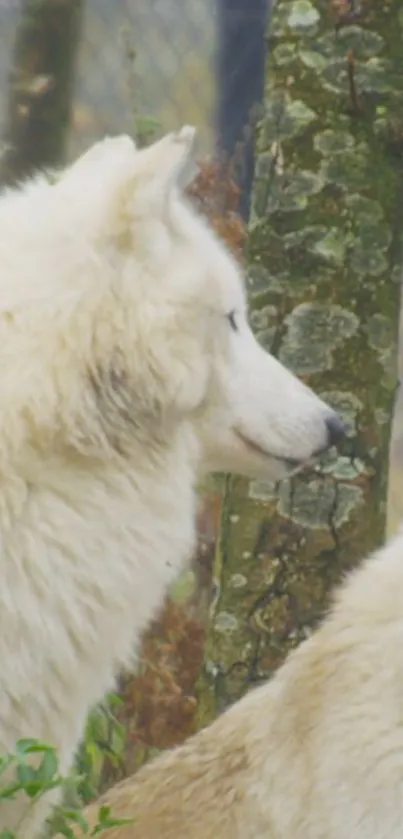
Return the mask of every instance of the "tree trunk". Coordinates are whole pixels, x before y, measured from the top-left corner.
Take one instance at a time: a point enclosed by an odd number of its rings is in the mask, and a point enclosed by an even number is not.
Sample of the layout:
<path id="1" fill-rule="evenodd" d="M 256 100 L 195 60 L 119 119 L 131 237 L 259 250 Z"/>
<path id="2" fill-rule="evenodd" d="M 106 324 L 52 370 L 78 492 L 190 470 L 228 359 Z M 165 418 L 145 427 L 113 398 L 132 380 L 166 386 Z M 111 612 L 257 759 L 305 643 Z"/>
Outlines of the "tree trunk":
<path id="1" fill-rule="evenodd" d="M 259 134 L 258 156 L 249 244 L 249 290 L 255 328 L 262 342 L 345 416 L 350 431 L 343 455 L 328 454 L 319 465 L 277 486 L 227 478 L 219 549 L 215 567 L 217 591 L 206 648 L 204 673 L 200 686 L 200 724 L 204 724 L 243 693 L 251 684 L 269 676 L 288 652 L 308 634 L 328 603 L 328 594 L 341 575 L 384 539 L 390 431 L 397 383 L 397 342 L 401 273 L 400 247 L 403 131 L 403 76 L 401 72 L 402 15 L 401 0 L 368 0 L 359 7 L 354 2 L 317 0 L 315 6 L 307 0 L 279 0 L 272 17 L 272 38 L 266 110 Z"/>
<path id="2" fill-rule="evenodd" d="M 38 169 L 60 165 L 63 161 L 71 111 L 73 82 L 75 61 L 80 32 L 84 0 L 26 0 L 17 32 L 10 82 L 6 134 L 4 140 L 6 148 L 1 160 L 0 183 L 11 184 Z"/>

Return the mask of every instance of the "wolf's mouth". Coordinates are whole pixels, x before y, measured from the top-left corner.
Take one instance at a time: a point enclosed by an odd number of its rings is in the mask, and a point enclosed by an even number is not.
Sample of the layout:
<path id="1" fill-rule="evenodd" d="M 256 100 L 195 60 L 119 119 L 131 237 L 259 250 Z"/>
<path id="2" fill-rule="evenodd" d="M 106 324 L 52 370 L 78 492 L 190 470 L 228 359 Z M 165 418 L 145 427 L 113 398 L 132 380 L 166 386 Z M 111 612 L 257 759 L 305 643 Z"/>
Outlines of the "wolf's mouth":
<path id="1" fill-rule="evenodd" d="M 242 433 L 239 429 L 235 428 L 234 432 L 241 441 L 245 447 L 262 457 L 280 462 L 281 463 L 291 470 L 297 469 L 303 465 L 306 461 L 277 456 L 265 449 L 257 443 L 251 440 Z"/>

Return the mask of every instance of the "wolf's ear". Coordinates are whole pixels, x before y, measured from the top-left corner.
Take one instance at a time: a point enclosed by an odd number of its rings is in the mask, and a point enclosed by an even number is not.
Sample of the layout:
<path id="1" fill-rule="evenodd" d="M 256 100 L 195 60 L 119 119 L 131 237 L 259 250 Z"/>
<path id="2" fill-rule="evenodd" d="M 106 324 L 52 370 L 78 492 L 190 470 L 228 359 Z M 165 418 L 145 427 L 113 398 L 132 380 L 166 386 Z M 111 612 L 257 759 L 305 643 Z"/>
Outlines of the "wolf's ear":
<path id="1" fill-rule="evenodd" d="M 142 217 L 149 211 L 162 212 L 172 188 L 177 183 L 190 161 L 196 133 L 195 127 L 184 126 L 179 132 L 169 134 L 147 148 L 138 150 L 130 136 L 108 137 L 94 145 L 63 173 L 56 186 L 58 193 L 74 211 L 76 222 L 83 216 L 83 221 L 90 218 L 92 230 L 107 230 L 110 235 L 119 234 L 130 228 L 132 215 Z"/>
<path id="2" fill-rule="evenodd" d="M 177 132 L 168 134 L 147 148 L 137 152 L 137 171 L 131 198 L 131 205 L 134 216 L 143 217 L 149 212 L 159 215 L 164 214 L 173 188 L 180 185 L 183 189 L 186 172 L 191 170 L 192 155 L 196 134 L 196 129 L 190 126 L 185 126 Z"/>
<path id="3" fill-rule="evenodd" d="M 65 170 L 55 185 L 56 194 L 74 216 L 76 226 L 82 224 L 83 229 L 95 232 L 108 230 L 113 234 L 114 228 L 121 226 L 120 215 L 130 200 L 137 175 L 137 162 L 139 153 L 132 138 L 127 135 L 106 138 L 94 144 L 69 167 Z"/>
<path id="4" fill-rule="evenodd" d="M 196 136 L 196 129 L 191 126 L 184 126 L 177 132 L 168 134 L 141 152 L 138 158 L 140 173 L 147 177 L 149 181 L 156 180 L 162 188 L 169 188 L 173 184 L 177 182 L 191 160 Z"/>

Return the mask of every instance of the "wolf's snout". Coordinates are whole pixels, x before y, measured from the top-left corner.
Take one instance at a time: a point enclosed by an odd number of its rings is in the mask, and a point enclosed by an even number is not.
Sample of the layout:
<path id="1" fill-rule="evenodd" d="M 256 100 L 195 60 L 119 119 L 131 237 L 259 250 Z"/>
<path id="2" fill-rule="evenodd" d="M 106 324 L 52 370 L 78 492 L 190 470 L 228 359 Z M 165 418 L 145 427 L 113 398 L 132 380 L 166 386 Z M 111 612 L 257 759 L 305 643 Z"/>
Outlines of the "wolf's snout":
<path id="1" fill-rule="evenodd" d="M 326 424 L 328 436 L 328 442 L 327 444 L 329 448 L 332 446 L 336 445 L 345 437 L 346 431 L 346 427 L 340 416 L 335 413 L 326 418 Z"/>

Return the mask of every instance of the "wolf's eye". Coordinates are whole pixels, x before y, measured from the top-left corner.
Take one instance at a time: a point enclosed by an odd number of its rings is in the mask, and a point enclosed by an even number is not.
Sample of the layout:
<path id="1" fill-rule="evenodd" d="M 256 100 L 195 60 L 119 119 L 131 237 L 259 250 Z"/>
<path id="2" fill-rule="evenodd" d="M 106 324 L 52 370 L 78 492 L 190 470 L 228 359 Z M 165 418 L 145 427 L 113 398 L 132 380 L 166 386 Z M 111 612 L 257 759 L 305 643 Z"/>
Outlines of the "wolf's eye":
<path id="1" fill-rule="evenodd" d="M 236 319 L 236 314 L 234 310 L 233 310 L 227 314 L 227 318 L 231 327 L 233 331 L 237 332 L 238 330 L 238 325 Z"/>

